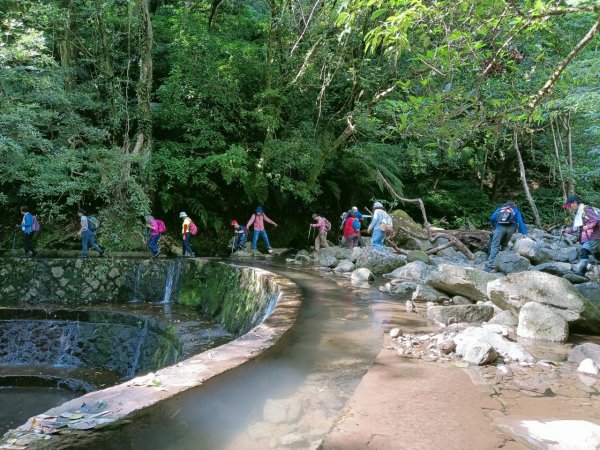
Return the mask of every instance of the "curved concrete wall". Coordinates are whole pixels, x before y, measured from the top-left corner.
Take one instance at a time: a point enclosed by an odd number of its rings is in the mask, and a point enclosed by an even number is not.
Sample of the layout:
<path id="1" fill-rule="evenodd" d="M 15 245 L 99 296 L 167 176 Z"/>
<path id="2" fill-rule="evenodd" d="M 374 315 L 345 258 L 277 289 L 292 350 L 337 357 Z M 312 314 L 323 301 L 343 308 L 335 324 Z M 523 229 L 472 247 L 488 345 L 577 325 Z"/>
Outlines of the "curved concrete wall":
<path id="1" fill-rule="evenodd" d="M 68 428 L 61 428 L 61 435 L 49 434 L 45 440 L 43 430 L 53 429 L 59 416 L 80 410 L 82 404 L 102 406 L 92 412 L 101 415 L 103 422 L 131 419 L 134 415 L 166 399 L 198 386 L 213 377 L 253 359 L 272 346 L 293 326 L 301 303 L 301 293 L 298 287 L 287 279 L 261 269 L 235 266 L 204 260 L 192 260 L 183 262 L 183 271 L 177 284 L 176 297 L 189 306 L 202 308 L 206 313 L 217 318 L 234 333 L 242 334 L 237 339 L 158 371 L 103 390 L 92 392 L 63 404 L 29 420 L 26 424 L 7 433 L 0 443 L 22 446 L 33 445 L 37 448 L 69 448 L 70 439 L 93 439 L 93 431 L 78 432 Z M 7 300 L 11 303 L 36 300 L 42 302 L 75 303 L 92 301 L 100 302 L 107 301 L 117 302 L 130 301 L 137 293 L 136 282 L 145 278 L 135 275 L 135 270 L 146 270 L 146 265 L 139 266 L 140 261 L 114 260 L 114 274 L 107 260 L 86 260 L 81 264 L 67 259 L 62 266 L 57 260 L 45 261 L 26 260 L 23 265 L 35 269 L 30 272 L 17 265 L 12 269 L 5 259 L 0 261 L 0 276 L 16 275 L 0 290 L 0 306 Z M 36 278 L 36 274 L 45 281 L 62 287 L 63 295 L 55 294 Z M 163 286 L 154 277 L 153 281 L 163 293 L 169 282 L 166 276 Z M 147 264 L 147 271 L 157 271 L 156 267 L 151 262 Z M 78 287 L 89 293 L 85 296 L 78 296 Z M 95 265 L 103 270 L 84 270 Z M 127 272 L 126 266 L 134 270 L 134 276 Z"/>

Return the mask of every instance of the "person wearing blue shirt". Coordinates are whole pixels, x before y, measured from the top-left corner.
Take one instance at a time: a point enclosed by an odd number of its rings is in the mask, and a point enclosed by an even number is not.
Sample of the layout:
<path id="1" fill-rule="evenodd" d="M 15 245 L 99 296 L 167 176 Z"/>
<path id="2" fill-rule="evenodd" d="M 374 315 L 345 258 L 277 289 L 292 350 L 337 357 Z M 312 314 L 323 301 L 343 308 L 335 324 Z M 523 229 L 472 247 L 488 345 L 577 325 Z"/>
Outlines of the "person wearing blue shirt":
<path id="1" fill-rule="evenodd" d="M 486 270 L 495 270 L 494 261 L 500 249 L 505 247 L 510 241 L 512 236 L 518 227 L 524 239 L 527 237 L 527 229 L 522 217 L 521 213 L 515 202 L 508 202 L 497 208 L 489 219 L 494 230 L 491 240 L 488 261 L 486 264 Z"/>
<path id="2" fill-rule="evenodd" d="M 33 222 L 33 217 L 29 210 L 27 206 L 21 206 L 20 211 L 23 216 L 21 224 L 17 225 L 16 227 L 21 229 L 23 233 L 23 239 L 24 257 L 35 256 L 37 252 L 35 249 L 33 238 L 34 237 Z"/>

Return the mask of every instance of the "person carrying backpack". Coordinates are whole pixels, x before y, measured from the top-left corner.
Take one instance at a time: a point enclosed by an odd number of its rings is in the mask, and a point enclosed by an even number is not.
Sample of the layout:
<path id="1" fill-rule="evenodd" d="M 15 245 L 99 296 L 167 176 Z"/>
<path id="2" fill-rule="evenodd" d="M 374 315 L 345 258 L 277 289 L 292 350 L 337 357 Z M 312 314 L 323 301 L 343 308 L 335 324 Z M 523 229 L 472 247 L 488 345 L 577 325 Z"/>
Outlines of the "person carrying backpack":
<path id="1" fill-rule="evenodd" d="M 379 250 L 383 250 L 386 233 L 393 231 L 393 226 L 391 217 L 384 208 L 381 202 L 377 201 L 373 205 L 373 217 L 368 229 L 368 234 L 372 233 L 371 244 L 374 247 Z"/>
<path id="2" fill-rule="evenodd" d="M 360 212 L 356 206 L 354 206 L 350 209 L 354 212 L 355 219 L 357 219 L 361 227 L 362 227 L 363 222 L 365 216 Z M 362 236 L 359 231 L 357 241 L 357 245 L 360 247 L 364 247 L 364 243 L 362 239 Z"/>
<path id="3" fill-rule="evenodd" d="M 312 214 L 312 219 L 317 222 L 310 225 L 313 229 L 314 228 L 318 229 L 318 234 L 315 240 L 315 246 L 314 244 L 315 252 L 319 250 L 321 245 L 326 248 L 330 248 L 327 241 L 327 234 L 331 228 L 331 223 L 325 218 L 316 214 Z"/>
<path id="4" fill-rule="evenodd" d="M 189 218 L 185 212 L 180 212 L 179 217 L 183 219 L 182 226 L 182 257 L 188 256 L 195 259 L 195 255 L 191 247 L 190 242 L 191 236 L 197 234 L 197 228 L 193 221 Z"/>
<path id="5" fill-rule="evenodd" d="M 244 250 L 246 249 L 246 245 L 247 241 L 246 236 L 246 228 L 239 224 L 235 219 L 231 221 L 231 225 L 234 229 L 235 237 L 234 235 L 232 247 L 233 251 Z"/>
<path id="6" fill-rule="evenodd" d="M 34 216 L 29 212 L 29 208 L 26 206 L 21 206 L 20 211 L 22 215 L 22 220 L 20 224 L 16 225 L 16 227 L 21 229 L 23 233 L 23 241 L 24 257 L 34 257 L 37 253 L 34 242 L 34 234 L 36 230 L 34 230 Z"/>
<path id="7" fill-rule="evenodd" d="M 357 243 L 360 230 L 360 222 L 355 217 L 354 211 L 350 210 L 347 214 L 344 225 L 343 232 L 343 245 L 347 246 L 348 248 L 353 249 Z"/>
<path id="8" fill-rule="evenodd" d="M 500 249 L 505 247 L 510 241 L 512 236 L 518 228 L 523 235 L 523 239 L 527 238 L 527 230 L 520 211 L 515 202 L 508 202 L 497 208 L 493 213 L 489 219 L 494 230 L 492 236 L 491 240 L 488 260 L 485 267 L 487 271 L 491 271 L 495 270 L 494 261 Z"/>
<path id="9" fill-rule="evenodd" d="M 252 244 L 252 250 L 256 250 L 259 234 L 263 239 L 267 247 L 267 252 L 272 254 L 272 249 L 265 229 L 264 222 L 270 223 L 276 227 L 279 225 L 273 221 L 264 214 L 262 207 L 258 206 L 255 211 L 255 214 L 252 215 L 247 224 L 246 227 L 249 230 L 252 225 L 254 226 L 254 230 Z"/>
<path id="10" fill-rule="evenodd" d="M 580 253 L 580 260 L 574 273 L 581 276 L 585 276 L 590 255 L 592 255 L 599 259 L 600 241 L 600 215 L 597 209 L 589 205 L 585 205 L 579 195 L 573 195 L 568 197 L 563 207 L 574 213 L 574 218 L 572 226 L 563 231 L 572 234 L 581 232 L 580 239 L 582 246 Z"/>
<path id="11" fill-rule="evenodd" d="M 78 233 L 82 240 L 82 251 L 81 258 L 88 258 L 88 244 L 98 252 L 99 256 L 103 256 L 104 250 L 99 245 L 95 243 L 95 232 L 99 222 L 92 216 L 86 216 L 86 212 L 82 207 L 78 211 L 78 215 L 80 219 L 80 225 L 81 227 Z"/>
<path id="12" fill-rule="evenodd" d="M 162 233 L 166 232 L 166 227 L 163 221 L 156 219 L 150 215 L 144 216 L 146 222 L 146 226 L 150 232 L 150 236 L 147 241 L 147 247 L 151 250 L 153 258 L 157 258 L 161 252 L 160 253 L 159 244 Z"/>

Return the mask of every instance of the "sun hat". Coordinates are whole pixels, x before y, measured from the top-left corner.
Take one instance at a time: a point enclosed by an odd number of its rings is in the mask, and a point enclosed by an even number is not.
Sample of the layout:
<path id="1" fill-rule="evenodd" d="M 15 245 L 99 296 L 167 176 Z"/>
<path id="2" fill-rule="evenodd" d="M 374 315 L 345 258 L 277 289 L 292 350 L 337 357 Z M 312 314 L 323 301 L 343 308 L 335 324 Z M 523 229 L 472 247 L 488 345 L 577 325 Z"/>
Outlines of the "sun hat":
<path id="1" fill-rule="evenodd" d="M 580 196 L 576 195 L 572 195 L 568 197 L 565 203 L 564 205 L 563 203 L 563 208 L 567 208 L 573 203 L 582 203 Z"/>
<path id="2" fill-rule="evenodd" d="M 186 216 L 188 215 L 184 212 L 180 212 L 179 217 L 182 218 L 188 217 Z"/>
<path id="3" fill-rule="evenodd" d="M 373 208 L 383 208 L 383 206 L 381 202 L 377 201 L 375 203 L 374 201 Z"/>

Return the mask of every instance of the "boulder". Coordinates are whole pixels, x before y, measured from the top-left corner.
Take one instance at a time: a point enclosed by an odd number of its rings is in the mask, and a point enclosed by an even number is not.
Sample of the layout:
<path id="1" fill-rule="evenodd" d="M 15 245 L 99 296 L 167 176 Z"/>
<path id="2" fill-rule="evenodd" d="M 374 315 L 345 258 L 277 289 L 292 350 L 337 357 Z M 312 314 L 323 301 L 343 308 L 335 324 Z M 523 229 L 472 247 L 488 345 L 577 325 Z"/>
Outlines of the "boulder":
<path id="1" fill-rule="evenodd" d="M 563 342 L 567 340 L 569 332 L 568 322 L 564 318 L 548 306 L 535 302 L 529 302 L 520 309 L 519 316 L 519 321 L 517 331 L 518 336 L 532 339 L 559 342 Z"/>
<path id="2" fill-rule="evenodd" d="M 572 270 L 571 264 L 564 262 L 558 262 L 552 261 L 548 262 L 534 266 L 532 270 L 548 273 L 561 277 Z"/>
<path id="3" fill-rule="evenodd" d="M 451 298 L 451 303 L 455 305 L 468 305 L 473 304 L 473 302 L 467 298 L 463 296 L 455 296 Z"/>
<path id="4" fill-rule="evenodd" d="M 338 273 L 351 272 L 355 269 L 355 266 L 353 262 L 349 260 L 345 259 L 338 262 L 337 266 L 334 268 L 334 272 Z"/>
<path id="5" fill-rule="evenodd" d="M 578 249 L 575 247 L 561 247 L 563 248 L 550 250 L 550 256 L 552 260 L 559 262 L 570 262 L 576 260 L 578 257 Z"/>
<path id="6" fill-rule="evenodd" d="M 440 323 L 447 325 L 451 323 L 467 322 L 468 323 L 488 321 L 493 316 L 494 312 L 492 307 L 485 305 L 452 305 L 450 306 L 438 306 L 432 307 L 427 310 L 427 316 L 428 320 Z"/>
<path id="7" fill-rule="evenodd" d="M 457 354 L 464 355 L 469 348 L 475 345 L 481 345 L 481 343 L 487 343 L 493 347 L 497 353 L 507 358 L 521 362 L 533 362 L 534 358 L 526 351 L 522 345 L 508 340 L 500 334 L 478 327 L 469 327 L 457 335 L 453 338 L 457 344 L 456 351 Z"/>
<path id="8" fill-rule="evenodd" d="M 570 362 L 578 364 L 587 358 L 591 359 L 599 365 L 600 365 L 600 345 L 593 343 L 585 343 L 575 346 L 569 355 L 568 360 Z"/>
<path id="9" fill-rule="evenodd" d="M 516 315 L 512 312 L 508 310 L 497 312 L 496 313 L 493 318 L 488 321 L 488 323 L 501 325 L 513 328 L 518 325 L 518 319 Z"/>
<path id="10" fill-rule="evenodd" d="M 424 280 L 430 276 L 437 269 L 421 261 L 414 261 L 409 263 L 402 267 L 397 268 L 393 272 L 385 274 L 384 277 L 393 279 L 412 280 L 417 281 Z"/>
<path id="11" fill-rule="evenodd" d="M 335 246 L 331 246 L 326 248 L 320 248 L 319 251 L 315 252 L 315 259 L 320 260 L 325 257 L 332 257 L 338 260 L 347 259 L 351 259 L 352 251 L 351 249 L 344 247 Z"/>
<path id="12" fill-rule="evenodd" d="M 331 256 L 322 256 L 319 258 L 319 262 L 321 266 L 331 268 L 335 267 L 337 264 L 337 260 L 335 257 Z"/>
<path id="13" fill-rule="evenodd" d="M 566 280 L 543 272 L 529 271 L 528 272 L 514 273 L 488 283 L 487 292 L 492 302 L 502 309 L 509 309 L 517 315 L 522 306 L 530 302 L 536 302 L 550 307 L 568 322 L 588 331 L 595 332 L 600 331 L 600 310 L 582 296 L 574 286 Z"/>
<path id="14" fill-rule="evenodd" d="M 233 258 L 252 258 L 253 254 L 242 250 L 240 250 L 235 252 L 230 256 Z"/>
<path id="15" fill-rule="evenodd" d="M 375 274 L 382 274 L 387 273 L 401 266 L 405 265 L 406 261 L 406 256 L 394 253 L 387 249 L 379 250 L 373 247 L 366 247 L 362 249 L 356 261 L 356 267 L 361 268 L 366 268 L 370 270 Z"/>
<path id="16" fill-rule="evenodd" d="M 597 307 L 600 308 L 600 283 L 592 282 L 587 282 L 578 284 L 574 287 L 588 300 Z"/>
<path id="17" fill-rule="evenodd" d="M 417 288 L 419 284 L 412 282 L 403 282 L 393 287 L 391 291 L 402 299 L 410 299 Z"/>
<path id="18" fill-rule="evenodd" d="M 581 284 L 589 281 L 589 279 L 588 278 L 584 276 L 578 275 L 572 272 L 568 272 L 563 275 L 563 278 L 569 281 L 572 285 Z"/>
<path id="19" fill-rule="evenodd" d="M 353 271 L 351 276 L 351 280 L 355 282 L 365 282 L 374 280 L 374 276 L 373 274 L 369 269 L 365 268 L 358 268 Z"/>
<path id="20" fill-rule="evenodd" d="M 396 241 L 400 247 L 409 250 L 416 250 L 421 249 L 421 241 L 420 241 L 400 230 L 400 227 L 411 231 L 418 234 L 423 234 L 423 227 L 417 223 L 403 210 L 395 210 L 390 213 L 393 220 L 393 223 Z"/>
<path id="21" fill-rule="evenodd" d="M 528 259 L 509 251 L 503 251 L 498 253 L 497 257 L 494 261 L 494 265 L 498 271 L 502 272 L 506 274 L 527 271 L 531 265 Z"/>
<path id="22" fill-rule="evenodd" d="M 298 254 L 295 259 L 297 261 L 301 263 L 302 264 L 310 263 L 313 261 L 311 257 L 305 254 Z"/>
<path id="23" fill-rule="evenodd" d="M 442 264 L 438 266 L 438 271 L 431 274 L 427 281 L 427 284 L 441 291 L 446 292 L 452 295 L 460 295 L 468 298 L 474 301 L 483 301 L 487 300 L 487 286 L 488 282 L 495 280 L 498 275 L 488 273 L 484 271 L 470 267 L 465 267 L 446 264 Z"/>
<path id="24" fill-rule="evenodd" d="M 425 252 L 421 250 L 413 250 L 408 252 L 407 257 L 407 262 L 410 263 L 416 261 L 421 261 L 425 263 L 426 264 L 431 264 L 431 261 L 429 255 Z"/>
<path id="25" fill-rule="evenodd" d="M 582 361 L 579 366 L 577 370 L 579 372 L 588 375 L 590 375 L 598 377 L 600 373 L 600 369 L 596 363 L 592 360 L 592 359 L 588 358 Z"/>
<path id="26" fill-rule="evenodd" d="M 468 348 L 463 355 L 463 359 L 470 364 L 475 365 L 483 365 L 487 363 L 495 361 L 497 358 L 497 354 L 493 347 L 489 344 L 485 342 L 480 342 L 482 343 L 475 344 L 469 347 Z"/>
<path id="27" fill-rule="evenodd" d="M 415 302 L 425 302 L 423 303 L 431 302 L 438 303 L 449 300 L 449 297 L 445 294 L 429 286 L 425 285 L 418 285 L 412 296 L 412 300 Z"/>
<path id="28" fill-rule="evenodd" d="M 352 250 L 351 255 L 349 259 L 353 262 L 355 263 L 362 252 L 363 248 L 359 247 L 354 247 Z"/>
<path id="29" fill-rule="evenodd" d="M 526 258 L 534 264 L 540 264 L 545 262 L 550 259 L 550 255 L 548 251 L 544 248 L 542 244 L 537 242 L 532 239 L 520 239 L 514 244 L 513 251 L 517 254 Z"/>

